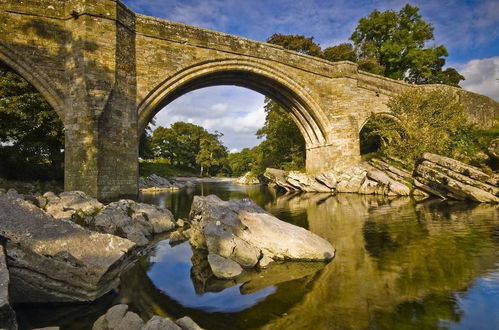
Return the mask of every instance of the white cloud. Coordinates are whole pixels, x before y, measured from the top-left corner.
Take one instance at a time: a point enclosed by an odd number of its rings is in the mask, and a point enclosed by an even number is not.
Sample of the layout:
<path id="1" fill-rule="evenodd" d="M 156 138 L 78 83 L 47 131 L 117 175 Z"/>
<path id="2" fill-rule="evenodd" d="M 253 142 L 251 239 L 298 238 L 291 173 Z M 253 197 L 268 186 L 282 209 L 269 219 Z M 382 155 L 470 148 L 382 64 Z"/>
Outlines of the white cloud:
<path id="1" fill-rule="evenodd" d="M 467 79 L 460 83 L 462 88 L 482 94 L 487 95 L 499 102 L 499 56 L 483 59 L 475 59 L 466 63 L 460 67 L 460 73 Z"/>
<path id="2" fill-rule="evenodd" d="M 262 142 L 255 137 L 256 131 L 263 126 L 265 119 L 265 113 L 263 109 L 264 99 L 263 95 L 244 88 L 229 86 L 219 86 L 215 87 L 205 88 L 188 93 L 172 102 L 159 112 L 156 117 L 156 125 L 159 126 L 169 127 L 172 123 L 179 121 L 189 122 L 203 127 L 211 132 L 218 131 L 224 134 L 222 140 L 229 150 L 240 150 L 246 147 L 252 147 Z"/>

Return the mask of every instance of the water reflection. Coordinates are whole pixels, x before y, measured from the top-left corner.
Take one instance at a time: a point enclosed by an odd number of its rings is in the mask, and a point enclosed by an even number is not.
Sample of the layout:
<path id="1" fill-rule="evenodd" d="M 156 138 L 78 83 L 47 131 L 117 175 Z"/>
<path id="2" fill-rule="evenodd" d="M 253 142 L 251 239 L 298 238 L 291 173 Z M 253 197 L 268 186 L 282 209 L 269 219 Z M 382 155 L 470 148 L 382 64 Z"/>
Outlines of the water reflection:
<path id="1" fill-rule="evenodd" d="M 237 281 L 217 281 L 204 274 L 204 267 L 186 243 L 171 248 L 167 240 L 159 242 L 154 249 L 121 278 L 122 284 L 112 301 L 127 303 L 145 319 L 158 315 L 178 318 L 187 315 L 207 329 L 393 329 L 420 328 L 491 329 L 499 326 L 499 210 L 498 206 L 436 201 L 416 203 L 409 198 L 376 197 L 345 194 L 335 196 L 320 194 L 299 194 L 279 196 L 263 187 L 234 186 L 229 183 L 198 184 L 193 190 L 141 196 L 143 201 L 168 206 L 176 216 L 187 219 L 193 194 L 215 194 L 226 200 L 249 197 L 270 212 L 284 220 L 307 228 L 330 241 L 336 249 L 335 259 L 327 264 L 308 263 L 279 265 L 262 273 L 251 273 Z M 29 307 L 19 313 L 31 327 L 54 325 L 58 323 L 42 322 L 43 316 L 37 314 L 36 319 L 30 316 Z M 58 322 L 65 325 L 80 312 L 76 308 L 73 313 L 65 314 Z M 58 314 L 57 307 L 42 310 L 48 315 Z M 100 306 L 103 311 L 110 306 L 107 300 Z"/>
<path id="2" fill-rule="evenodd" d="M 225 199 L 237 199 L 249 196 L 261 206 L 282 219 L 300 225 L 329 240 L 337 250 L 336 258 L 303 287 L 298 299 L 289 301 L 280 288 L 284 283 L 274 285 L 276 290 L 250 308 L 231 315 L 237 319 L 247 319 L 253 314 L 252 323 L 238 323 L 247 327 L 261 327 L 267 329 L 302 329 L 307 327 L 316 329 L 355 328 L 457 327 L 463 320 L 478 322 L 479 316 L 471 305 L 467 304 L 462 292 L 483 291 L 483 277 L 499 270 L 498 210 L 497 206 L 433 201 L 417 204 L 409 198 L 399 198 L 364 196 L 349 194 L 335 196 L 319 194 L 301 194 L 276 196 L 260 187 L 253 187 L 248 190 L 241 186 L 213 185 L 202 187 L 204 194 L 214 193 Z M 167 204 L 177 210 L 179 216 L 187 216 L 188 210 L 174 207 L 178 197 L 163 195 L 148 198 L 165 199 Z M 482 301 L 489 309 L 497 306 L 498 295 L 480 295 Z M 253 311 L 263 304 L 281 312 L 278 317 L 271 311 L 262 311 L 255 317 Z M 196 320 L 205 327 L 211 328 L 215 326 L 207 315 Z M 499 323 L 499 316 L 491 314 L 486 325 L 490 328 Z M 496 276 L 492 281 L 497 286 L 498 281 Z M 289 308 L 283 309 L 283 303 Z"/>

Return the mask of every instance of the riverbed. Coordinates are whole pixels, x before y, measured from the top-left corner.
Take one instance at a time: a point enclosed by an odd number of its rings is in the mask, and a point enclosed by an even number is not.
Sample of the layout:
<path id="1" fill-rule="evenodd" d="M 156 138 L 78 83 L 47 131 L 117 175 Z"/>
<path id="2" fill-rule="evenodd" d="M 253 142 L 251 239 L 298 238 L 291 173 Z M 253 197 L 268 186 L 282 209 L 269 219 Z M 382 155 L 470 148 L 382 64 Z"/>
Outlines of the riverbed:
<path id="1" fill-rule="evenodd" d="M 198 259 L 187 242 L 171 247 L 167 236 L 159 238 L 134 267 L 122 275 L 120 287 L 92 304 L 69 305 L 33 304 L 15 306 L 21 328 L 60 326 L 64 329 L 88 329 L 96 318 L 114 304 L 126 303 L 146 320 L 155 314 L 177 318 L 188 315 L 205 329 L 402 329 L 408 328 L 499 329 L 499 210 L 497 206 L 435 200 L 417 203 L 409 198 L 394 198 L 345 194 L 301 194 L 279 195 L 263 186 L 239 186 L 227 181 L 214 182 L 197 182 L 194 187 L 178 191 L 141 195 L 141 201 L 167 207 L 179 218 L 187 219 L 193 196 L 215 194 L 224 200 L 248 198 L 281 219 L 308 229 L 330 241 L 337 251 L 334 260 L 329 263 L 294 263 L 276 264 L 260 274 L 252 274 L 243 282 L 202 281 L 196 274 Z"/>

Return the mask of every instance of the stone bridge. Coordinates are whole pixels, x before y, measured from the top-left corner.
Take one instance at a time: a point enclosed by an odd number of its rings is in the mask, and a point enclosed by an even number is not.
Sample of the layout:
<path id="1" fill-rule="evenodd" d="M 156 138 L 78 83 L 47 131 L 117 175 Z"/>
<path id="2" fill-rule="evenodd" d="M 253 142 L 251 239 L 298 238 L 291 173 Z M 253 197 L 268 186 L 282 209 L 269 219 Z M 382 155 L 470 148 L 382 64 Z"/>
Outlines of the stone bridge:
<path id="1" fill-rule="evenodd" d="M 0 59 L 34 85 L 45 97 L 62 119 L 65 127 L 65 190 L 83 190 L 94 196 L 105 199 L 136 195 L 138 172 L 138 141 L 141 133 L 151 119 L 167 104 L 182 95 L 199 88 L 218 85 L 233 85 L 249 88 L 272 98 L 288 110 L 298 125 L 306 141 L 306 168 L 309 173 L 349 166 L 360 161 L 359 131 L 370 114 L 388 112 L 386 104 L 389 97 L 414 86 L 401 82 L 359 71 L 355 63 L 347 62 L 330 62 L 284 49 L 277 46 L 134 13 L 118 0 L 0 0 Z M 473 119 L 483 124 L 496 122 L 499 114 L 498 104 L 485 97 L 467 92 L 458 92 L 478 100 L 470 110 Z"/>

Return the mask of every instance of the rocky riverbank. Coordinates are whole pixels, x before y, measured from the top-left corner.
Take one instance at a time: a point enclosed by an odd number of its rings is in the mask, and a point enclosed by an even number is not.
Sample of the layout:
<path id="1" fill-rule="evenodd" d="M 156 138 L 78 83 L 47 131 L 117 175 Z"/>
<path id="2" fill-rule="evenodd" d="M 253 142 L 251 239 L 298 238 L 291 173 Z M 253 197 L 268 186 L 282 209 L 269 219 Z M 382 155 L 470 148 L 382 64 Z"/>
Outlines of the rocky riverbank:
<path id="1" fill-rule="evenodd" d="M 294 191 L 330 193 L 351 193 L 402 196 L 412 196 L 418 200 L 425 199 L 433 196 L 446 199 L 467 200 L 476 202 L 499 203 L 499 177 L 497 173 L 492 175 L 485 173 L 477 168 L 443 156 L 425 153 L 412 173 L 392 165 L 380 159 L 374 159 L 341 171 L 330 170 L 316 175 L 309 175 L 296 171 L 284 171 L 276 169 L 267 169 L 264 175 L 270 180 L 270 184 L 277 188 L 288 192 Z"/>
<path id="2" fill-rule="evenodd" d="M 94 301 L 118 286 L 120 275 L 136 262 L 142 247 L 148 245 L 154 235 L 175 229 L 176 223 L 170 211 L 159 207 L 127 200 L 122 200 L 105 205 L 85 194 L 77 191 L 65 192 L 58 195 L 50 192 L 43 194 L 25 195 L 11 189 L 6 192 L 0 189 L 0 328 L 16 329 L 15 315 L 9 303 L 86 302 Z M 170 329 L 163 327 L 152 327 L 144 325 L 144 329 Z"/>

